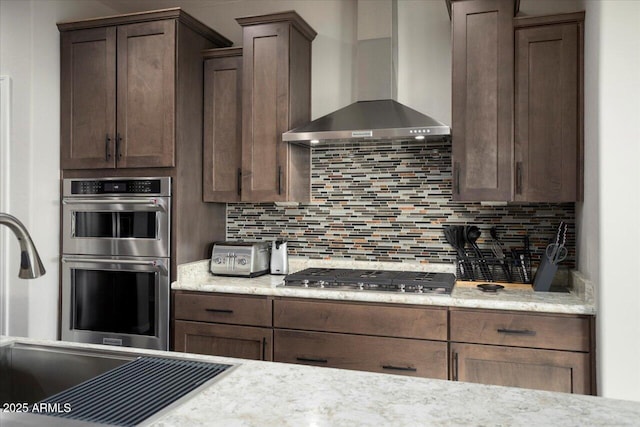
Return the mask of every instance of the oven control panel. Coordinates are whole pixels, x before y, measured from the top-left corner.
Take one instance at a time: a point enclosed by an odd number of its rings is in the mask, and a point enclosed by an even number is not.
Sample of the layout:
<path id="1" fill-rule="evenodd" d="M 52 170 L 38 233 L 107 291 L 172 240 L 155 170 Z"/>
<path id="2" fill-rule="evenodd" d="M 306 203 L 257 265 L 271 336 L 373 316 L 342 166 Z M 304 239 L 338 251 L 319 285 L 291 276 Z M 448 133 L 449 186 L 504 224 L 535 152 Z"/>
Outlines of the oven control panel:
<path id="1" fill-rule="evenodd" d="M 65 179 L 63 186 L 64 196 L 68 197 L 90 195 L 139 195 L 170 196 L 170 182 L 171 178 L 167 177 L 159 178 L 114 178 L 92 179 Z"/>

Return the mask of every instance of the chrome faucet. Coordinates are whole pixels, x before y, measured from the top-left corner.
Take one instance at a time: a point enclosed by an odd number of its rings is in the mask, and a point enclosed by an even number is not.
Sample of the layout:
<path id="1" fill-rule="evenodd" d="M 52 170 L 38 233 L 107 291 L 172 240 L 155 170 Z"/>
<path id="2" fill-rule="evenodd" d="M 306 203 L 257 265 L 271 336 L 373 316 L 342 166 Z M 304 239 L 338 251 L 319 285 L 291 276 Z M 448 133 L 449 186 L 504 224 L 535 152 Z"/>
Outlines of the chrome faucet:
<path id="1" fill-rule="evenodd" d="M 19 277 L 23 279 L 30 279 L 39 277 L 45 274 L 45 269 L 29 234 L 24 225 L 18 219 L 11 215 L 0 212 L 0 224 L 5 225 L 14 233 L 19 242 L 21 252 L 20 259 L 20 268 Z"/>

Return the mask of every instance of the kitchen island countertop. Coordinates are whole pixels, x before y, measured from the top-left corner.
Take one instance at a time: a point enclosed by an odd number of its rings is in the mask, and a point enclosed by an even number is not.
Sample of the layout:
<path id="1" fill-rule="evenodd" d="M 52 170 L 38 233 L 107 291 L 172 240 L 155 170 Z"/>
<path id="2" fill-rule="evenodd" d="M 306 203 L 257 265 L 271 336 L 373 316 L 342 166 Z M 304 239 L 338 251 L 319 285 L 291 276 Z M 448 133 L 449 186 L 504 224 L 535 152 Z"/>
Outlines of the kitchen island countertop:
<path id="1" fill-rule="evenodd" d="M 577 426 L 593 425 L 604 426 L 638 425 L 640 418 L 640 402 L 625 401 L 592 396 L 579 395 L 383 374 L 207 356 L 183 354 L 185 358 L 216 363 L 228 363 L 239 365 L 231 372 L 162 414 L 150 419 L 150 425 L 158 427 L 185 426 L 386 426 L 442 425 Z M 104 346 L 0 337 L 0 345 L 15 341 L 36 344 L 99 348 Z M 125 348 L 121 352 L 131 352 L 162 356 L 176 353 Z"/>
<path id="2" fill-rule="evenodd" d="M 570 272 L 572 289 L 570 293 L 546 292 L 534 292 L 530 289 L 514 288 L 503 289 L 496 293 L 488 293 L 471 286 L 465 286 L 463 282 L 458 282 L 450 295 L 379 292 L 366 292 L 346 290 L 327 290 L 283 286 L 284 276 L 266 275 L 254 278 L 215 276 L 208 271 L 210 261 L 204 260 L 178 266 L 178 280 L 172 284 L 172 289 L 193 291 L 324 299 L 404 304 L 493 309 L 554 313 L 595 315 L 595 306 L 593 285 L 576 271 Z M 322 266 L 340 268 L 410 269 L 415 271 L 454 272 L 453 266 L 444 264 L 412 264 L 386 263 L 292 259 L 290 268 L 293 272 L 309 267 Z"/>

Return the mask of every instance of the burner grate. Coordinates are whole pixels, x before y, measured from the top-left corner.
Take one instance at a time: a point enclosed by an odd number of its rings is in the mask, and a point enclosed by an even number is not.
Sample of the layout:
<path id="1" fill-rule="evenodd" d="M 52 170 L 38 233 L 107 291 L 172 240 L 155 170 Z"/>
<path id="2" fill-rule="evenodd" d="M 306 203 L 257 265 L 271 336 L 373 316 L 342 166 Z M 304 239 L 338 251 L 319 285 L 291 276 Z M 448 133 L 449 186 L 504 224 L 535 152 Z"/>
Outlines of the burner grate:
<path id="1" fill-rule="evenodd" d="M 384 292 L 429 293 L 437 293 L 450 294 L 455 283 L 455 275 L 447 273 L 394 271 L 386 270 L 359 270 L 316 268 L 310 268 L 285 276 L 285 286 L 325 289 Z"/>

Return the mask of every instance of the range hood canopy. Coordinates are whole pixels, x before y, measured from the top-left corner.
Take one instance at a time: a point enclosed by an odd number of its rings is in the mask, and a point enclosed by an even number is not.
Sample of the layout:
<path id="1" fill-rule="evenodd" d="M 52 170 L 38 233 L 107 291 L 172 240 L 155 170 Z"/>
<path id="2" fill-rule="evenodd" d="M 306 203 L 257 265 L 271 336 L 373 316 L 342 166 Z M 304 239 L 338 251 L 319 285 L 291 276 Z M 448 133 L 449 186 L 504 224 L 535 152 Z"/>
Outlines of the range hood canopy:
<path id="1" fill-rule="evenodd" d="M 322 143 L 344 143 L 383 140 L 441 140 L 445 141 L 450 139 L 450 128 L 441 122 L 396 101 L 397 87 L 397 0 L 387 0 L 387 2 L 373 2 L 359 0 L 357 4 L 358 9 L 356 71 L 356 82 L 357 102 L 287 132 L 283 133 L 283 141 L 310 146 L 315 146 Z"/>
<path id="2" fill-rule="evenodd" d="M 430 117 L 391 99 L 384 100 L 359 101 L 283 134 L 283 141 L 301 143 L 305 145 L 314 146 L 322 142 L 329 143 L 339 142 L 343 143 L 376 140 L 394 140 L 403 139 L 430 140 L 448 140 L 450 135 L 450 128 L 442 123 Z"/>

